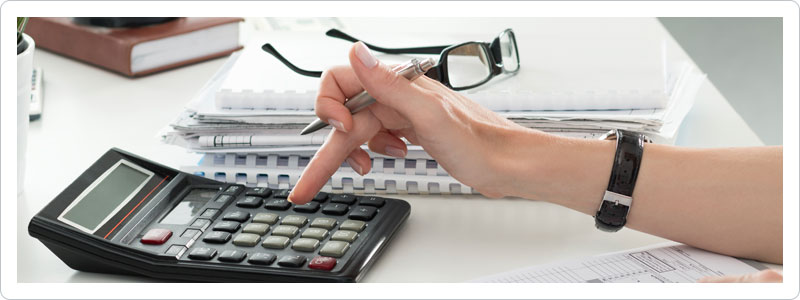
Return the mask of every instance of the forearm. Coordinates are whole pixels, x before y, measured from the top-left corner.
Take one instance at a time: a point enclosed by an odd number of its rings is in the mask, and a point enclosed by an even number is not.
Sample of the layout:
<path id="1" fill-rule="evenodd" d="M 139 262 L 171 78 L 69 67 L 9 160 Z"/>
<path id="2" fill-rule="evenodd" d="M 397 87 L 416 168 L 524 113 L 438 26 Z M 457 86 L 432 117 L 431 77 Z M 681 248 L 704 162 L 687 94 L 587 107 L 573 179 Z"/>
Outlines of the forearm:
<path id="1" fill-rule="evenodd" d="M 627 227 L 720 253 L 778 263 L 782 262 L 782 147 L 715 149 L 691 149 L 660 145 L 648 144 L 645 149 L 628 219 Z M 583 140 L 562 138 L 533 131 L 527 131 L 513 143 L 521 145 L 506 155 L 511 159 L 499 163 L 517 177 L 529 180 L 515 180 L 510 188 L 515 196 L 552 202 L 593 216 L 608 184 L 615 148 L 614 141 Z"/>

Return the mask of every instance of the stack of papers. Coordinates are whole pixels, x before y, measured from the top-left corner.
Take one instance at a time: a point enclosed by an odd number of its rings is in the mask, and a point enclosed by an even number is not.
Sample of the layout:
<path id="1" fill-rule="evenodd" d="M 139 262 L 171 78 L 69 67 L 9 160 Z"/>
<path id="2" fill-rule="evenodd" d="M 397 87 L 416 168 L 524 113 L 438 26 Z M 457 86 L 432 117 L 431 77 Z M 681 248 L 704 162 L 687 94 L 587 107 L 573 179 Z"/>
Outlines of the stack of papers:
<path id="1" fill-rule="evenodd" d="M 294 73 L 259 48 L 265 40 L 261 39 L 247 45 L 243 52 L 233 54 L 224 65 L 193 98 L 182 113 L 160 134 L 163 142 L 207 154 L 201 163 L 183 169 L 211 178 L 243 184 L 290 188 L 299 177 L 308 160 L 324 142 L 331 129 L 326 129 L 304 136 L 299 135 L 300 130 L 315 119 L 313 105 L 319 79 L 304 77 Z M 557 67 L 558 62 L 536 66 L 523 65 L 519 75 L 494 79 L 484 86 L 461 93 L 520 125 L 559 135 L 582 138 L 596 138 L 611 129 L 624 129 L 645 133 L 657 142 L 672 143 L 682 121 L 692 106 L 696 94 L 705 76 L 687 62 L 667 62 L 662 47 L 650 48 L 653 55 L 643 55 L 653 64 L 640 64 L 628 70 L 618 67 L 612 77 L 586 71 L 580 73 L 575 63 L 565 64 L 564 69 L 574 73 L 571 78 L 583 77 L 579 82 L 592 82 L 582 88 L 575 83 L 561 84 L 546 80 L 526 85 L 550 74 L 563 80 L 570 76 Z M 345 163 L 323 190 L 353 193 L 472 193 L 471 189 L 454 180 L 419 146 L 409 145 L 408 158 L 396 159 L 373 153 L 373 172 L 364 176 L 357 175 Z M 324 64 L 323 60 L 336 61 L 333 57 L 323 59 L 318 57 L 312 60 L 322 70 L 335 63 Z M 400 62 L 410 57 L 409 56 L 381 56 L 382 60 Z M 586 76 L 598 76 L 597 80 L 586 80 Z M 614 89 L 601 89 L 600 83 Z M 594 68 L 603 68 L 602 64 L 593 64 Z M 314 70 L 313 66 L 302 66 Z"/>

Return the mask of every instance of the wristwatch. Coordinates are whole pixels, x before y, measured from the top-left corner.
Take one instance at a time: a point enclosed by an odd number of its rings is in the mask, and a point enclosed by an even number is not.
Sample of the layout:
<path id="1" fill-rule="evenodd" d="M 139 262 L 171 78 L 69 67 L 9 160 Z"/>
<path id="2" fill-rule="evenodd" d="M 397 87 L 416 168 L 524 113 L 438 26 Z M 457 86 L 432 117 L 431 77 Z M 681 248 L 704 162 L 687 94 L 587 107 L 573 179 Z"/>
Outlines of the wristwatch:
<path id="1" fill-rule="evenodd" d="M 644 144 L 652 141 L 640 133 L 617 129 L 612 130 L 601 137 L 604 141 L 616 139 L 616 151 L 608 186 L 595 216 L 595 224 L 598 229 L 609 232 L 615 232 L 621 229 L 626 223 L 628 213 L 632 204 L 632 196 L 638 175 L 643 152 Z"/>

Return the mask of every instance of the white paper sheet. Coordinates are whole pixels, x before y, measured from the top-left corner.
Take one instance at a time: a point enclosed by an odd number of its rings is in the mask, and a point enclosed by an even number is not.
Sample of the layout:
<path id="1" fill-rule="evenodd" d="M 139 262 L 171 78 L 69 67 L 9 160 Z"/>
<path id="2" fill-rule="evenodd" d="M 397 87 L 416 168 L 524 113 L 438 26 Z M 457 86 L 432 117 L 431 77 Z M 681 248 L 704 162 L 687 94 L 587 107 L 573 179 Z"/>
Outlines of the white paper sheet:
<path id="1" fill-rule="evenodd" d="M 767 268 L 763 264 L 754 261 L 735 258 L 702 250 L 685 245 L 672 243 L 668 245 L 661 245 L 608 254 L 570 261 L 530 267 L 477 279 L 472 282 L 503 283 L 578 283 L 588 282 L 603 283 L 682 283 L 695 282 L 701 278 L 709 276 L 739 275 L 757 272 Z"/>

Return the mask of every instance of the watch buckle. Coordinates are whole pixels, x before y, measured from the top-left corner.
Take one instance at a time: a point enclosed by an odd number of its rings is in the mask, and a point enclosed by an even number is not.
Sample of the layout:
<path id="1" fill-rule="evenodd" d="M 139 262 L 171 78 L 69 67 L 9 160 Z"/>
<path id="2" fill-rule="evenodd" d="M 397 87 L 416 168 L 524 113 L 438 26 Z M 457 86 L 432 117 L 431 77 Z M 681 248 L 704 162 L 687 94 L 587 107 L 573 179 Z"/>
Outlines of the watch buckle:
<path id="1" fill-rule="evenodd" d="M 608 201 L 613 203 L 616 205 L 624 205 L 628 207 L 630 207 L 632 203 L 632 197 L 613 192 L 606 190 L 604 194 L 603 199 L 604 201 Z"/>

